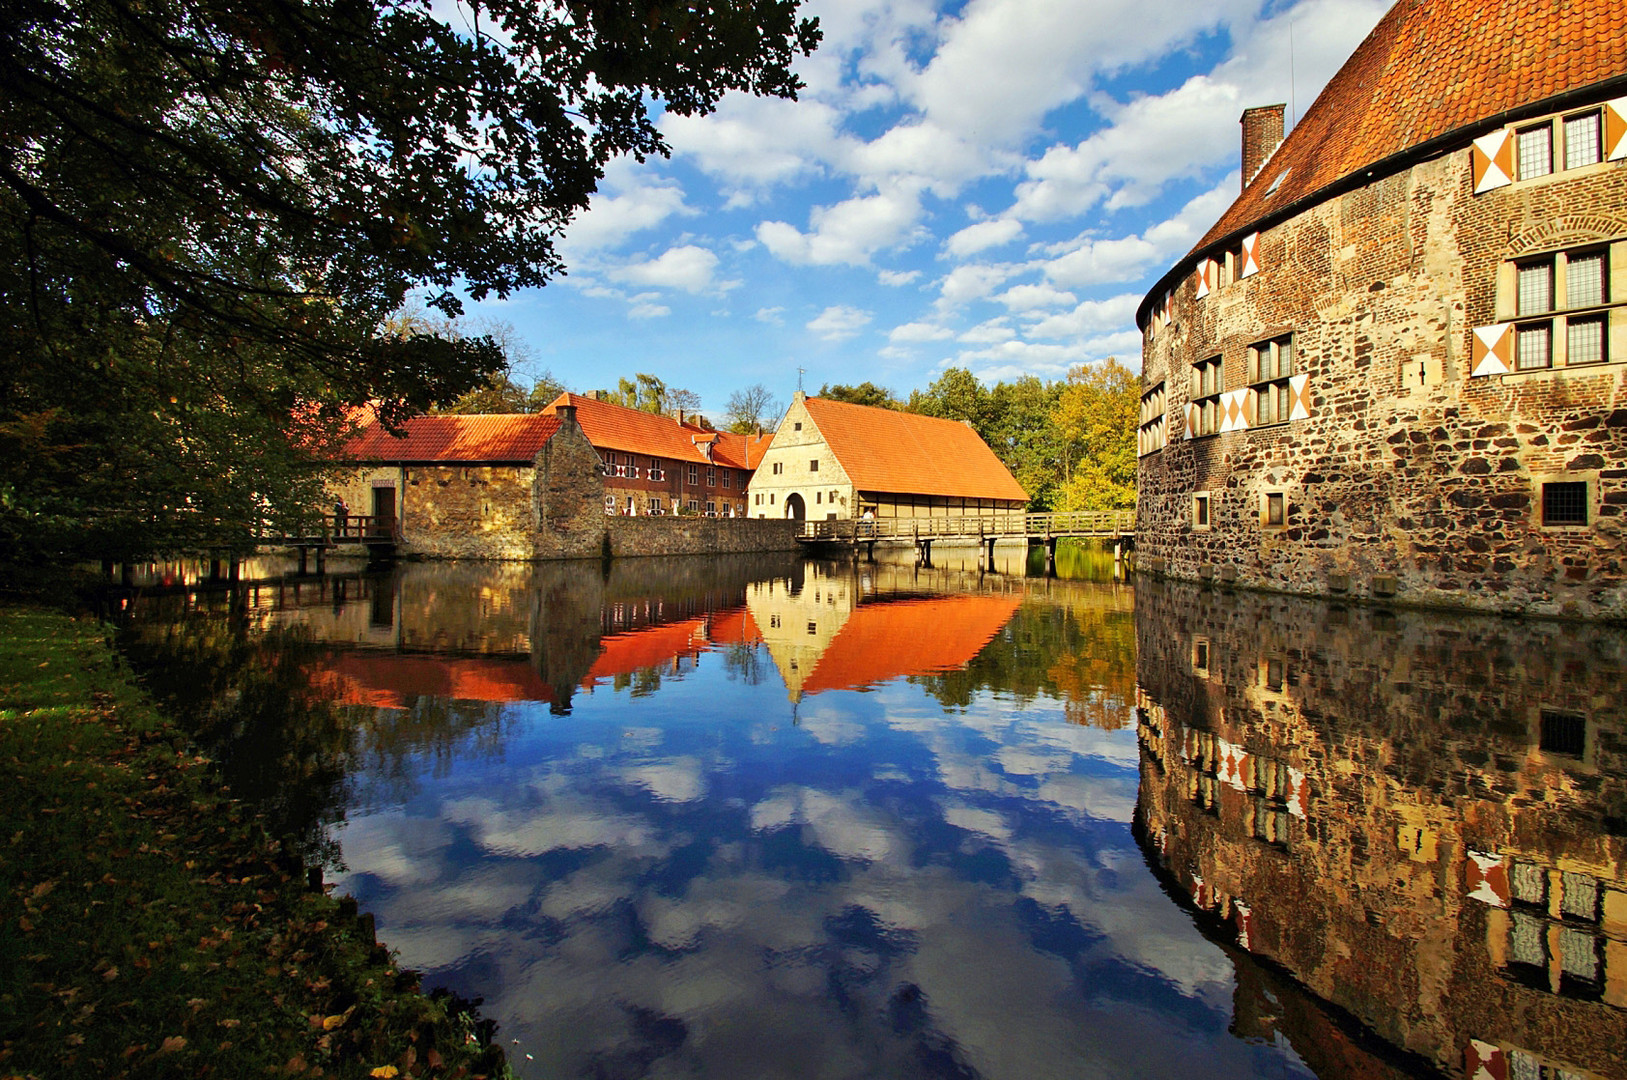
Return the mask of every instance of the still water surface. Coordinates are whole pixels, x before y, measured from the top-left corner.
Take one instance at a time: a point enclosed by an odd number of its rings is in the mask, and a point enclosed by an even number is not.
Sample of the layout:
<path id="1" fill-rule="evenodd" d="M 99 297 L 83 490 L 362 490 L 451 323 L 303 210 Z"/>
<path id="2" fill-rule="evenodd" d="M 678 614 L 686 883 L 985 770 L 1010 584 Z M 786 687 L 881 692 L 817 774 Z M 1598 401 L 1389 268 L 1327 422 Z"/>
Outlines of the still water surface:
<path id="1" fill-rule="evenodd" d="M 1334 609 L 1311 601 L 1035 576 L 1017 553 L 980 572 L 974 554 L 936 553 L 938 564 L 636 559 L 600 566 L 407 565 L 390 574 L 268 579 L 225 598 L 183 591 L 139 603 L 126 647 L 221 757 L 239 795 L 259 801 L 355 895 L 405 964 L 483 1004 L 524 1077 L 1373 1077 L 1486 1072 L 1494 1077 L 1627 1076 L 1627 847 L 1620 633 L 1558 625 Z M 1076 553 L 1062 572 L 1108 579 L 1110 566 Z"/>

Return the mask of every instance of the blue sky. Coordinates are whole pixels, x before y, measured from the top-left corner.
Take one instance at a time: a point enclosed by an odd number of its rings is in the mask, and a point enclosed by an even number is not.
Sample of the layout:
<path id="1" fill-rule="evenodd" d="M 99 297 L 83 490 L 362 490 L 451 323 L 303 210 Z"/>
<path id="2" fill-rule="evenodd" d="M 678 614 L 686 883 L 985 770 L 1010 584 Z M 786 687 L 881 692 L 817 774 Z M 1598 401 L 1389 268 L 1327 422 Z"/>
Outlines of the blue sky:
<path id="1" fill-rule="evenodd" d="M 1110 355 L 1139 367 L 1134 308 L 1151 283 L 1200 237 L 1238 193 L 1239 115 L 1248 106 L 1290 101 L 1299 115 L 1390 4 L 1388 0 L 1206 0 L 969 0 L 813 0 L 801 10 L 820 19 L 825 43 L 796 67 L 807 86 L 796 103 L 731 95 L 710 118 L 663 118 L 672 159 L 614 163 L 589 212 L 574 222 L 561 245 L 571 272 L 546 288 L 471 307 L 469 313 L 512 323 L 542 368 L 579 392 L 643 371 L 700 394 L 704 412 L 718 420 L 732 391 L 761 382 L 785 403 L 802 377 L 806 388 L 871 380 L 906 396 L 952 366 L 966 367 L 988 383 L 1030 374 L 1049 379 Z"/>

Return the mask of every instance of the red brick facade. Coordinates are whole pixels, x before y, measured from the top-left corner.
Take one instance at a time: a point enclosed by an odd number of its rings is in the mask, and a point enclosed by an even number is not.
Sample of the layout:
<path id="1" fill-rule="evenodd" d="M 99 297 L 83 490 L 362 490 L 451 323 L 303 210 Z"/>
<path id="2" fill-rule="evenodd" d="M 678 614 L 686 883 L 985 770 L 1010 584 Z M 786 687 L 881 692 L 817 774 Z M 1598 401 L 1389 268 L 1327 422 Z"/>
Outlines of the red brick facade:
<path id="1" fill-rule="evenodd" d="M 1306 156 L 1306 140 L 1340 111 L 1341 74 L 1239 199 L 1256 216 L 1225 215 L 1228 226 L 1173 267 L 1142 305 L 1143 381 L 1138 546 L 1142 568 L 1188 579 L 1214 578 L 1252 587 L 1582 617 L 1627 617 L 1627 151 L 1625 74 L 1508 111 L 1487 100 L 1484 121 L 1394 153 L 1286 206 L 1272 206 L 1269 188 Z M 1373 41 L 1403 38 L 1416 5 L 1399 5 L 1345 68 L 1370 68 Z M 1543 16 L 1558 24 L 1582 18 L 1586 4 Z"/>

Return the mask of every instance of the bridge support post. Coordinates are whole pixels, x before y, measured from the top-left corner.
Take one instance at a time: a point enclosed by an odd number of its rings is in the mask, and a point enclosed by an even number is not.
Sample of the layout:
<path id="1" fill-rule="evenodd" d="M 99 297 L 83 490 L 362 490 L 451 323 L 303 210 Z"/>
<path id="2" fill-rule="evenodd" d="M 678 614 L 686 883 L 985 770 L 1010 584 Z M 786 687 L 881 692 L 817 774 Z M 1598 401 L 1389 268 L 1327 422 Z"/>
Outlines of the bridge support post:
<path id="1" fill-rule="evenodd" d="M 1058 537 L 1051 535 L 1045 536 L 1046 562 L 1045 573 L 1047 577 L 1056 577 L 1056 553 Z"/>
<path id="2" fill-rule="evenodd" d="M 989 536 L 983 539 L 982 545 L 985 555 L 985 561 L 986 569 L 990 571 L 994 571 L 994 554 L 997 537 L 993 536 Z"/>
<path id="3" fill-rule="evenodd" d="M 326 545 L 320 545 L 316 547 L 316 572 L 319 574 L 325 574 L 325 557 Z"/>

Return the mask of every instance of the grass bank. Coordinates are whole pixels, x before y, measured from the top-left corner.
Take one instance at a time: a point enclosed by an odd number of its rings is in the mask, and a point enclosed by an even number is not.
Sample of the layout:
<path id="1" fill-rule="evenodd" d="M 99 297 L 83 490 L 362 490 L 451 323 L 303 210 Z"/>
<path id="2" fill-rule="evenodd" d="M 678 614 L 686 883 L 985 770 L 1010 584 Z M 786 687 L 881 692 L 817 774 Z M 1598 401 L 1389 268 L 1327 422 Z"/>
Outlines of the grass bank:
<path id="1" fill-rule="evenodd" d="M 470 1077 L 507 1075 L 506 1065 L 477 1020 L 449 999 L 425 997 L 373 939 L 370 917 L 308 885 L 302 870 L 249 814 L 213 789 L 210 762 L 194 755 L 179 731 L 146 700 L 98 623 L 41 609 L 0 607 L 0 1002 L 0 1078 L 77 1076 L 130 1077 Z"/>

